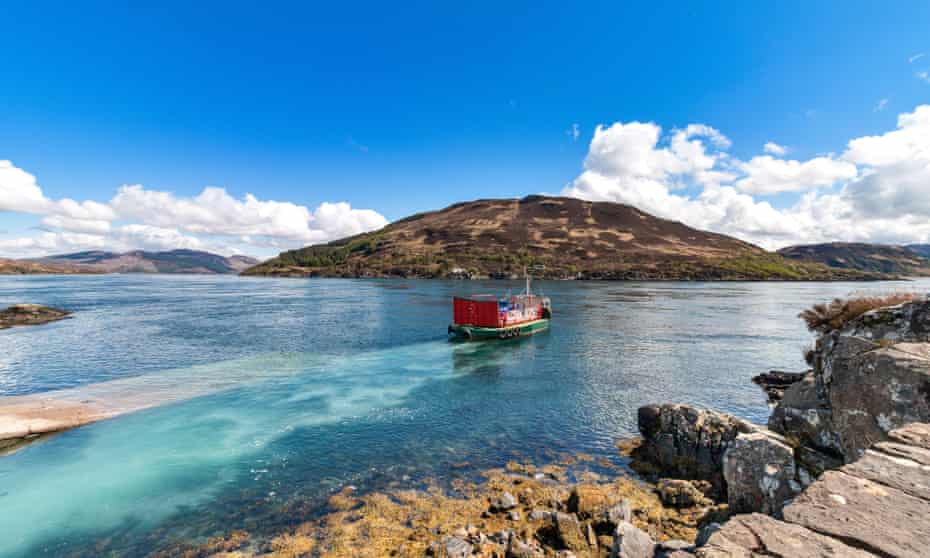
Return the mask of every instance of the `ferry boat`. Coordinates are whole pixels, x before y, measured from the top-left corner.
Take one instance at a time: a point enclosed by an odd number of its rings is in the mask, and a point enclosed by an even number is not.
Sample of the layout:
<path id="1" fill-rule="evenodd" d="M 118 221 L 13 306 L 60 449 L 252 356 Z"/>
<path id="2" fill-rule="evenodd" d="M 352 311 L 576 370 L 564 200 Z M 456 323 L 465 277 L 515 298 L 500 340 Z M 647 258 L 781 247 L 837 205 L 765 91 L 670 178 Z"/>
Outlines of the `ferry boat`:
<path id="1" fill-rule="evenodd" d="M 532 293 L 530 289 L 530 279 L 527 275 L 526 290 L 521 294 L 499 298 L 493 295 L 478 295 L 467 298 L 453 297 L 453 322 L 448 328 L 449 337 L 469 340 L 504 339 L 529 335 L 548 329 L 551 317 L 551 303 L 549 298 Z"/>

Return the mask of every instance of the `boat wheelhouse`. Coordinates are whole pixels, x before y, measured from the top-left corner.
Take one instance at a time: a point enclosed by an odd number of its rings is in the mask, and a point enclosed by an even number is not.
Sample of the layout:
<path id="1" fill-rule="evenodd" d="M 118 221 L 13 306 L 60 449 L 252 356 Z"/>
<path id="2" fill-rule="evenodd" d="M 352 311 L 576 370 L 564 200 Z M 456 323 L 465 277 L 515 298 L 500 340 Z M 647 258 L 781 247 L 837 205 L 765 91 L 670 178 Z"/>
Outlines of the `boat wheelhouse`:
<path id="1" fill-rule="evenodd" d="M 528 278 L 525 293 L 500 298 L 493 295 L 480 295 L 468 297 L 453 297 L 453 322 L 448 328 L 448 334 L 452 337 L 471 340 L 490 339 L 502 339 L 530 335 L 548 328 L 551 317 L 551 303 L 549 298 L 531 292 Z"/>

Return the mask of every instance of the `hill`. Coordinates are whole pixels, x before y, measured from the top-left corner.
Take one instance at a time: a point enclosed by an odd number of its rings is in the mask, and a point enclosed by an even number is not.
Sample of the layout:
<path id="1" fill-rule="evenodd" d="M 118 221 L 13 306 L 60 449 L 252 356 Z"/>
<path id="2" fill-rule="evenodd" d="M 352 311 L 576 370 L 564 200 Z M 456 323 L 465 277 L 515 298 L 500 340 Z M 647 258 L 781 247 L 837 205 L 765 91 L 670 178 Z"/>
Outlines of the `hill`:
<path id="1" fill-rule="evenodd" d="M 930 275 L 930 259 L 919 252 L 921 245 L 904 246 L 858 243 L 827 243 L 814 245 L 792 246 L 778 250 L 779 254 L 791 260 L 821 263 L 833 268 L 871 272 L 913 275 Z"/>
<path id="2" fill-rule="evenodd" d="M 792 261 L 735 238 L 694 229 L 678 222 L 661 219 L 627 205 L 557 197 L 531 196 L 520 199 L 487 199 L 455 204 L 441 210 L 414 215 L 395 222 L 377 231 L 287 252 L 243 272 L 247 275 L 305 276 L 486 277 L 501 278 L 521 275 L 524 266 L 529 266 L 537 277 L 596 279 L 680 279 L 715 280 L 764 279 L 814 280 L 874 278 L 878 276 L 851 270 L 835 270 L 819 264 Z"/>
<path id="3" fill-rule="evenodd" d="M 94 273 L 99 273 L 101 272 L 84 266 L 64 263 L 59 264 L 26 260 L 21 260 L 0 258 L 0 275 L 21 275 L 44 274 L 71 274 Z"/>
<path id="4" fill-rule="evenodd" d="M 40 265 L 59 266 L 76 266 L 81 269 L 87 269 L 102 273 L 181 273 L 226 274 L 238 273 L 258 263 L 258 260 L 244 256 L 236 256 L 226 257 L 201 251 L 179 249 L 159 252 L 135 251 L 120 253 L 101 251 L 90 251 L 52 256 L 32 261 Z"/>
<path id="5" fill-rule="evenodd" d="M 930 244 L 912 244 L 906 246 L 906 248 L 925 258 L 930 259 Z"/>

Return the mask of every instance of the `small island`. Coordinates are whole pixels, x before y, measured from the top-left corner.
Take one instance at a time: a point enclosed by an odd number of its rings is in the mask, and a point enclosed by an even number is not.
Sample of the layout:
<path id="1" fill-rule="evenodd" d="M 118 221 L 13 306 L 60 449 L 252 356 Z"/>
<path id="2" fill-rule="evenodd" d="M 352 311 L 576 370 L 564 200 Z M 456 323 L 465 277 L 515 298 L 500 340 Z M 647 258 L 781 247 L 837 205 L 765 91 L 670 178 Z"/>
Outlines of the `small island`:
<path id="1" fill-rule="evenodd" d="M 17 304 L 0 311 L 0 329 L 4 329 L 16 326 L 25 325 L 39 325 L 68 318 L 72 313 L 67 311 L 36 304 Z"/>

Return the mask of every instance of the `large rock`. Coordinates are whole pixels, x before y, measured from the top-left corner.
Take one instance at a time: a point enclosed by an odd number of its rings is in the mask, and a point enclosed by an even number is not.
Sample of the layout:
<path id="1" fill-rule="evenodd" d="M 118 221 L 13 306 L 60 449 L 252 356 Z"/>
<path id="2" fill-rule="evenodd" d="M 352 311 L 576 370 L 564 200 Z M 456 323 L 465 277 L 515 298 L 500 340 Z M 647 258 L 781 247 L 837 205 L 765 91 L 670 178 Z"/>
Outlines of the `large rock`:
<path id="1" fill-rule="evenodd" d="M 737 515 L 710 536 L 706 544 L 695 552 L 699 558 L 757 558 L 767 557 L 790 558 L 874 558 L 873 554 L 851 547 L 835 539 L 824 536 L 804 527 L 779 521 L 768 516 L 759 514 Z"/>
<path id="2" fill-rule="evenodd" d="M 768 425 L 771 430 L 794 440 L 796 445 L 802 445 L 815 448 L 830 455 L 840 455 L 841 445 L 833 427 L 831 410 L 825 397 L 821 397 L 814 374 L 810 373 L 786 389 L 782 398 L 769 417 Z"/>
<path id="3" fill-rule="evenodd" d="M 875 448 L 868 450 L 862 458 L 850 464 L 843 466 L 841 471 L 850 475 L 875 482 L 898 490 L 912 496 L 926 500 L 930 500 L 930 466 L 913 459 L 926 460 L 927 452 L 923 449 L 923 455 L 913 452 L 905 457 L 899 454 L 891 455 L 882 451 L 883 444 L 877 444 Z"/>
<path id="4" fill-rule="evenodd" d="M 851 321 L 840 331 L 844 335 L 858 337 L 877 341 L 904 342 L 925 342 L 930 341 L 930 298 L 878 309 L 870 311 Z"/>
<path id="5" fill-rule="evenodd" d="M 847 462 L 856 460 L 871 444 L 888 439 L 888 432 L 907 423 L 930 421 L 930 343 L 900 343 L 889 347 L 881 347 L 858 355 L 832 367 L 829 388 L 829 402 L 832 409 L 832 422 Z"/>
<path id="6" fill-rule="evenodd" d="M 817 459 L 812 474 L 835 458 L 847 463 L 857 460 L 871 444 L 887 439 L 890 430 L 908 423 L 930 421 L 930 300 L 918 301 L 870 311 L 852 320 L 841 329 L 823 333 L 817 340 L 812 360 L 813 374 L 789 385 L 768 421 L 770 429 L 784 435 L 794 446 L 814 449 L 826 459 Z"/>
<path id="7" fill-rule="evenodd" d="M 728 501 L 731 512 L 738 513 L 760 512 L 771 515 L 779 513 L 787 501 L 800 491 L 801 486 L 798 481 L 793 449 L 778 435 L 769 431 L 760 430 L 738 436 L 726 451 L 723 464 L 723 473 L 728 489 Z"/>
<path id="8" fill-rule="evenodd" d="M 614 534 L 613 546 L 610 554 L 611 558 L 653 558 L 655 551 L 655 544 L 650 536 L 630 523 L 626 522 L 621 522 L 617 527 Z"/>
<path id="9" fill-rule="evenodd" d="M 782 511 L 786 521 L 805 527 L 881 556 L 904 557 L 926 557 L 930 544 L 930 502 L 910 495 L 895 488 L 839 471 L 828 471 L 816 482 L 808 488 Z"/>
<path id="10" fill-rule="evenodd" d="M 685 405 L 666 404 L 641 407 L 638 412 L 638 426 L 644 441 L 636 454 L 637 459 L 644 459 L 657 468 L 662 476 L 711 481 L 721 494 L 726 490 L 722 474 L 723 455 L 729 445 L 739 434 L 752 431 L 751 425 L 733 416 Z"/>

